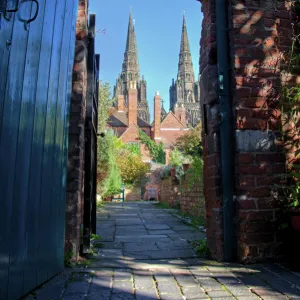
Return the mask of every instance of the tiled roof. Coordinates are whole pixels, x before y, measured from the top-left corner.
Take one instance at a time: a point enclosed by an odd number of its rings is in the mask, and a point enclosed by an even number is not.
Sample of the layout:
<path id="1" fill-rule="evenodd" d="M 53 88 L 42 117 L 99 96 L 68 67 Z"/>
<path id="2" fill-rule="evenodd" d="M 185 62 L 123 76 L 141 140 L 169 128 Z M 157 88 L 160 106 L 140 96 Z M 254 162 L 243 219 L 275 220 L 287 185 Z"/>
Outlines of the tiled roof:
<path id="1" fill-rule="evenodd" d="M 109 126 L 114 127 L 128 127 L 128 116 L 126 112 L 121 112 L 116 110 L 112 112 L 111 113 L 111 114 L 108 121 Z M 137 125 L 140 127 L 151 127 L 151 125 L 146 122 L 138 117 L 137 120 Z"/>

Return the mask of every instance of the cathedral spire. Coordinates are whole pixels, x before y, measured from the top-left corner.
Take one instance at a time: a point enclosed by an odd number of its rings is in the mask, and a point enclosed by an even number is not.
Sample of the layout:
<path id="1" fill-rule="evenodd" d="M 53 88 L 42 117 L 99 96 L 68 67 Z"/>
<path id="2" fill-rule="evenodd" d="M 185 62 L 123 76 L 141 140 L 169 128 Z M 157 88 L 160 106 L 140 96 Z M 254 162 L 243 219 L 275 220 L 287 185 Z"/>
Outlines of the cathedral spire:
<path id="1" fill-rule="evenodd" d="M 182 80 L 190 82 L 194 81 L 194 73 L 192 59 L 187 31 L 186 18 L 184 14 L 183 18 L 182 33 L 181 38 L 181 42 L 179 58 L 178 75 L 178 80 Z"/>
<path id="2" fill-rule="evenodd" d="M 189 52 L 190 54 L 190 49 L 188 37 L 186 22 L 186 18 L 184 13 L 183 18 L 182 32 L 181 41 L 181 45 L 180 52 Z"/>
<path id="3" fill-rule="evenodd" d="M 124 60 L 122 66 L 122 72 L 117 81 L 116 85 L 114 89 L 114 97 L 116 98 L 121 95 L 124 96 L 124 106 L 128 111 L 128 93 L 130 89 L 130 83 L 135 81 L 138 94 L 138 117 L 148 123 L 150 122 L 150 117 L 148 104 L 147 99 L 147 85 L 146 81 L 144 77 L 140 78 L 140 73 L 138 57 L 137 45 L 136 38 L 135 23 L 130 9 L 127 37 L 126 46 L 124 56 Z"/>
<path id="4" fill-rule="evenodd" d="M 134 22 L 132 17 L 132 13 L 130 10 L 128 29 L 126 47 L 124 57 L 123 67 L 122 70 L 123 76 L 125 75 L 127 79 L 128 80 L 139 80 L 139 66 L 137 49 L 136 36 L 134 25 Z"/>
<path id="5" fill-rule="evenodd" d="M 185 117 L 188 125 L 194 126 L 199 123 L 200 119 L 200 100 L 199 83 L 195 81 L 195 77 L 192 60 L 187 30 L 186 18 L 184 13 L 183 20 L 179 58 L 177 81 L 172 80 L 172 84 L 170 88 L 170 108 L 175 114 L 176 107 L 180 107 L 184 108 L 185 112 Z"/>

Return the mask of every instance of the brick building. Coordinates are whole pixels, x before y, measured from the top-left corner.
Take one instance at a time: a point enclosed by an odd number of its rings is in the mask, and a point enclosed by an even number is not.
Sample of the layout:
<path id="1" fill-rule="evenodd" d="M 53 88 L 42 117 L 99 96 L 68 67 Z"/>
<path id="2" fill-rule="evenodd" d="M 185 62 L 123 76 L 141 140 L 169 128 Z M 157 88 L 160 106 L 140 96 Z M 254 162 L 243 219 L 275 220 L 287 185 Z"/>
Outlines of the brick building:
<path id="1" fill-rule="evenodd" d="M 154 121 L 151 125 L 143 120 L 138 116 L 138 90 L 135 82 L 131 82 L 127 95 L 128 103 L 127 109 L 124 104 L 124 96 L 122 95 L 118 96 L 117 107 L 111 108 L 110 115 L 108 122 L 107 127 L 112 129 L 119 138 L 125 143 L 140 143 L 139 136 L 139 128 L 152 139 L 158 143 L 162 142 L 164 144 L 168 161 L 168 155 L 175 143 L 177 138 L 184 134 L 189 129 L 186 124 L 185 113 L 185 107 L 175 107 L 175 113 L 170 111 L 168 114 L 164 114 L 164 110 L 161 104 L 161 98 L 158 92 L 156 94 L 154 98 Z M 144 160 L 148 161 L 151 160 L 149 152 L 143 144 L 141 148 Z"/>

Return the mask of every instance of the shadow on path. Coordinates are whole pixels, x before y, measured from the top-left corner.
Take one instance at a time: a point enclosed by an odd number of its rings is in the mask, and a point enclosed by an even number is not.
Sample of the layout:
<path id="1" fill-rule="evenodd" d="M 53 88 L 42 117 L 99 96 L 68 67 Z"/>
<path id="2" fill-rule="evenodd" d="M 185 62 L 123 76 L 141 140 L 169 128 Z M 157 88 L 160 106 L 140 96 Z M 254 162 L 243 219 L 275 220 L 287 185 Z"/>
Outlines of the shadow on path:
<path id="1" fill-rule="evenodd" d="M 173 210 L 161 209 L 151 203 L 143 202 L 136 203 L 114 203 L 105 205 L 98 213 L 97 224 L 97 234 L 102 237 L 100 249 L 89 259 L 86 266 L 67 270 L 50 281 L 43 287 L 27 297 L 26 299 L 61 299 L 65 300 L 74 299 L 100 300 L 133 299 L 149 300 L 158 299 L 290 299 L 300 299 L 300 273 L 291 272 L 280 265 L 272 264 L 245 266 L 234 264 L 223 264 L 197 257 L 193 249 L 191 241 L 205 239 L 205 233 L 185 224 L 178 218 L 169 213 Z"/>

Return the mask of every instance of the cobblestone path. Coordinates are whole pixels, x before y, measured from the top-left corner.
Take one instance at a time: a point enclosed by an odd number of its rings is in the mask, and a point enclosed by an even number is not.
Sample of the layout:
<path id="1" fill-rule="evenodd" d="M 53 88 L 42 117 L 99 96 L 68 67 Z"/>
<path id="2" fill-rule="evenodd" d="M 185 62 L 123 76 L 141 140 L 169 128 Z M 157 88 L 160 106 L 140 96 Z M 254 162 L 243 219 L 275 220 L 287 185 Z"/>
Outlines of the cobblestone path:
<path id="1" fill-rule="evenodd" d="M 196 257 L 190 241 L 204 239 L 204 234 L 185 224 L 167 210 L 158 208 L 152 203 L 123 203 L 108 204 L 98 213 L 97 228 L 98 233 L 102 238 L 103 247 L 89 262 L 88 267 L 82 268 L 68 269 L 31 294 L 26 299 L 39 299 L 43 300 L 52 299 L 109 300 L 126 299 L 130 300 L 179 299 L 237 299 L 241 300 L 252 299 L 300 299 L 300 273 L 290 272 L 280 265 L 274 264 L 243 266 L 236 264 L 222 264 Z"/>

